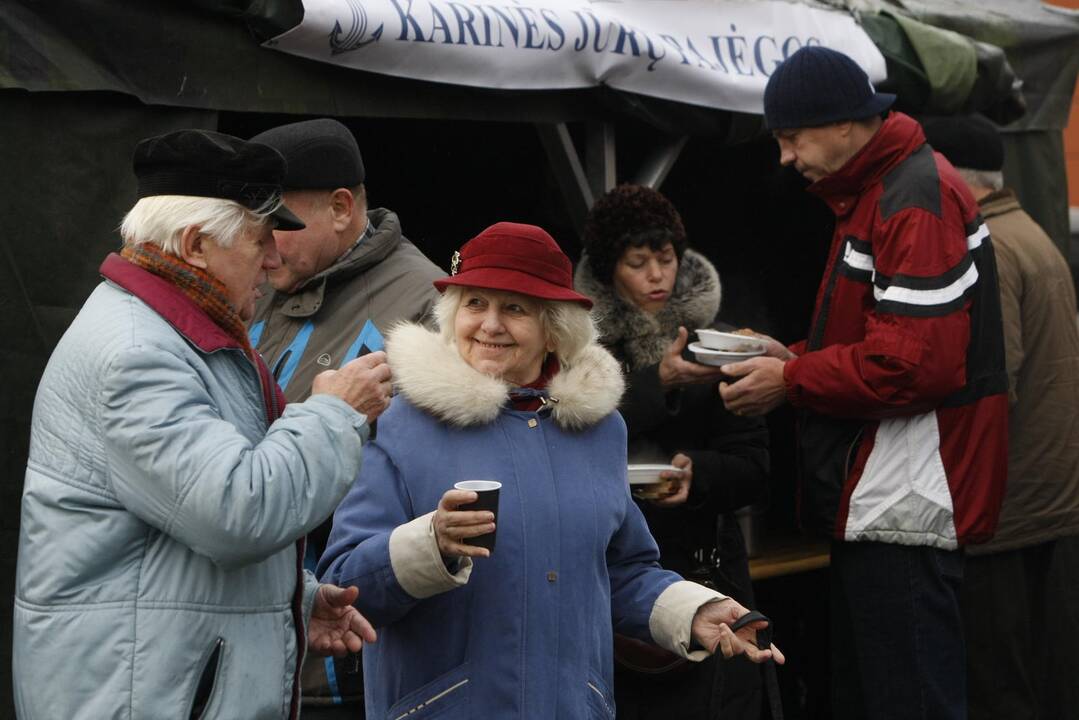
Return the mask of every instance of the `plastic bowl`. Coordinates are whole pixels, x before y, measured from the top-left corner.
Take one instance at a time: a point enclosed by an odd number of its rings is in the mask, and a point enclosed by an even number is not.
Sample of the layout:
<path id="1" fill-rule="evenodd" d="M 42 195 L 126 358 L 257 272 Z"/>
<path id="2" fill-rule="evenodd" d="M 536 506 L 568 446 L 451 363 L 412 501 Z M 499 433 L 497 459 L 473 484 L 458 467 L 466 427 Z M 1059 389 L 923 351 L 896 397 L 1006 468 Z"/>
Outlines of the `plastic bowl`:
<path id="1" fill-rule="evenodd" d="M 698 363 L 705 365 L 720 367 L 730 363 L 739 362 L 750 358 L 759 356 L 764 354 L 763 347 L 755 351 L 749 352 L 731 352 L 712 349 L 703 346 L 698 343 L 691 343 L 688 348 L 693 354 Z"/>
<path id="2" fill-rule="evenodd" d="M 660 473 L 664 471 L 680 471 L 675 466 L 667 464 L 629 464 L 627 473 L 629 485 L 642 485 L 663 482 Z"/>
<path id="3" fill-rule="evenodd" d="M 765 349 L 764 342 L 753 337 L 708 329 L 696 329 L 696 333 L 699 339 L 699 345 L 707 349 L 724 351 L 726 352 L 763 354 Z"/>
<path id="4" fill-rule="evenodd" d="M 678 468 L 668 464 L 629 464 L 627 474 L 632 493 L 636 497 L 642 499 L 657 499 L 667 497 L 670 493 L 671 484 L 674 479 L 664 479 L 659 476 L 664 471 L 672 471 L 681 472 Z"/>

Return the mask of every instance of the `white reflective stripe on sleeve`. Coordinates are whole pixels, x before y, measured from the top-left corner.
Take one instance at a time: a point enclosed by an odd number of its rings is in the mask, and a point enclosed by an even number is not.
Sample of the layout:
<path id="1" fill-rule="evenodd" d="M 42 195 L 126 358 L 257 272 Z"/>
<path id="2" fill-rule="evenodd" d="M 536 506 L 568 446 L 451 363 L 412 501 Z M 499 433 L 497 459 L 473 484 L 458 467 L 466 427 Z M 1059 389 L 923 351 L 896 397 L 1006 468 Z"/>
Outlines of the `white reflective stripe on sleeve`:
<path id="1" fill-rule="evenodd" d="M 873 255 L 856 251 L 851 243 L 848 239 L 843 259 L 846 264 L 855 269 L 870 272 L 874 271 Z"/>
<path id="2" fill-rule="evenodd" d="M 967 271 L 958 279 L 946 287 L 926 290 L 919 290 L 892 285 L 882 291 L 880 288 L 874 287 L 874 297 L 879 302 L 887 301 L 911 305 L 926 306 L 943 305 L 962 297 L 965 292 L 977 282 L 979 275 L 975 265 L 971 264 Z"/>
<path id="3" fill-rule="evenodd" d="M 980 247 L 985 238 L 989 237 L 990 233 L 987 225 L 983 222 L 976 231 L 967 237 L 968 247 L 971 251 Z"/>

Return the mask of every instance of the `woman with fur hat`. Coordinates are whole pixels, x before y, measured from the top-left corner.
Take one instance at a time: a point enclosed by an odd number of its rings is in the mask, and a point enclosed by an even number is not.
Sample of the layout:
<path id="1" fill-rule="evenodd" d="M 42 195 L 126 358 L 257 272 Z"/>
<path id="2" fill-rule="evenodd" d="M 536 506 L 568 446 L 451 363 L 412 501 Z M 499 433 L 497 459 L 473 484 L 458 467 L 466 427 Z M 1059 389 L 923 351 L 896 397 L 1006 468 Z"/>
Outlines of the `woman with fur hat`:
<path id="1" fill-rule="evenodd" d="M 709 577 L 718 589 L 746 605 L 753 604 L 744 542 L 733 511 L 764 498 L 769 463 L 767 427 L 760 420 L 737 417 L 726 410 L 717 392 L 720 369 L 691 362 L 683 356 L 689 330 L 714 326 L 722 290 L 716 269 L 704 256 L 689 249 L 682 220 L 673 205 L 656 190 L 636 185 L 621 185 L 596 202 L 585 223 L 584 256 L 576 272 L 576 288 L 593 300 L 600 341 L 625 367 L 627 387 L 619 408 L 627 424 L 630 463 L 667 463 L 680 469 L 662 473 L 673 481 L 667 497 L 637 501 L 659 546 L 661 566 L 689 577 Z M 693 666 L 676 663 L 674 658 L 655 657 L 650 662 L 620 637 L 617 654 L 615 691 L 621 718 L 715 718 L 758 718 L 761 682 L 755 667 L 743 662 L 726 663 L 719 669 L 712 660 Z M 668 663 L 674 668 L 664 673 L 654 672 Z"/>
<path id="2" fill-rule="evenodd" d="M 627 488 L 625 425 L 615 410 L 624 386 L 617 362 L 594 341 L 588 299 L 572 290 L 571 264 L 548 233 L 532 225 L 499 222 L 468 242 L 454 258 L 452 276 L 434 282 L 442 295 L 435 309 L 439 331 L 405 323 L 389 333 L 386 346 L 399 394 L 380 420 L 377 440 L 366 449 L 361 475 L 335 515 L 327 550 L 319 565 L 319 575 L 361 585 L 358 606 L 379 630 L 379 642 L 363 652 L 367 716 L 382 718 L 613 718 L 611 627 L 697 662 L 716 649 L 729 656 L 743 652 L 756 662 L 781 653 L 755 649 L 750 627 L 732 633 L 728 625 L 747 611 L 735 601 L 657 566 L 658 551 Z M 458 481 L 479 479 L 501 482 L 498 513 L 460 508 L 477 500 L 476 492 L 453 489 Z M 497 530 L 497 553 L 468 541 Z"/>

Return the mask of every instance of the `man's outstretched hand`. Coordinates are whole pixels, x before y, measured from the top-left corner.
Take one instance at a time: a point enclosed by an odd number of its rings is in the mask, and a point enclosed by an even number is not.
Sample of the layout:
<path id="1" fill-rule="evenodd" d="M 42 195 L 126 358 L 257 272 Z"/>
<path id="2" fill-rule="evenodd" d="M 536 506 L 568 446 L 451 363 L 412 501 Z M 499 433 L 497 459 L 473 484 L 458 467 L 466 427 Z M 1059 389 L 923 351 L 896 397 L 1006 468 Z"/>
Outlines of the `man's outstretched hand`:
<path id="1" fill-rule="evenodd" d="M 360 651 L 364 642 L 376 642 L 376 633 L 372 626 L 353 605 L 360 591 L 355 586 L 344 588 L 328 584 L 321 584 L 316 594 L 310 622 L 308 628 L 308 651 L 316 655 L 340 657 Z"/>

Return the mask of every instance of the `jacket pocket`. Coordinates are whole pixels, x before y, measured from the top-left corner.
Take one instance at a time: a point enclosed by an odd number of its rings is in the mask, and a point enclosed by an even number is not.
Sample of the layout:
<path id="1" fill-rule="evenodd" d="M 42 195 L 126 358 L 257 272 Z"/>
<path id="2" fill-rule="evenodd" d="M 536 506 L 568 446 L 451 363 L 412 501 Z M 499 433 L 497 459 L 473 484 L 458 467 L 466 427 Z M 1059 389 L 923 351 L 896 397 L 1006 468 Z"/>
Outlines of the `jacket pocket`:
<path id="1" fill-rule="evenodd" d="M 825 417 L 811 412 L 803 412 L 799 419 L 798 437 L 800 488 L 800 513 L 803 526 L 808 530 L 821 533 L 830 537 L 836 535 L 836 517 L 845 484 L 863 438 L 865 421 Z"/>
<path id="2" fill-rule="evenodd" d="M 198 720 L 204 717 L 207 709 L 214 696 L 218 678 L 224 646 L 224 638 L 218 637 L 212 645 L 202 667 L 188 717 L 192 720 Z"/>
<path id="3" fill-rule="evenodd" d="M 593 674 L 586 683 L 586 705 L 591 711 L 589 717 L 596 718 L 610 719 L 615 717 L 615 704 L 612 696 L 605 683 Z"/>
<path id="4" fill-rule="evenodd" d="M 428 720 L 442 716 L 451 710 L 456 710 L 454 717 L 468 717 L 469 685 L 468 663 L 466 662 L 398 700 L 387 712 L 385 720 Z"/>

